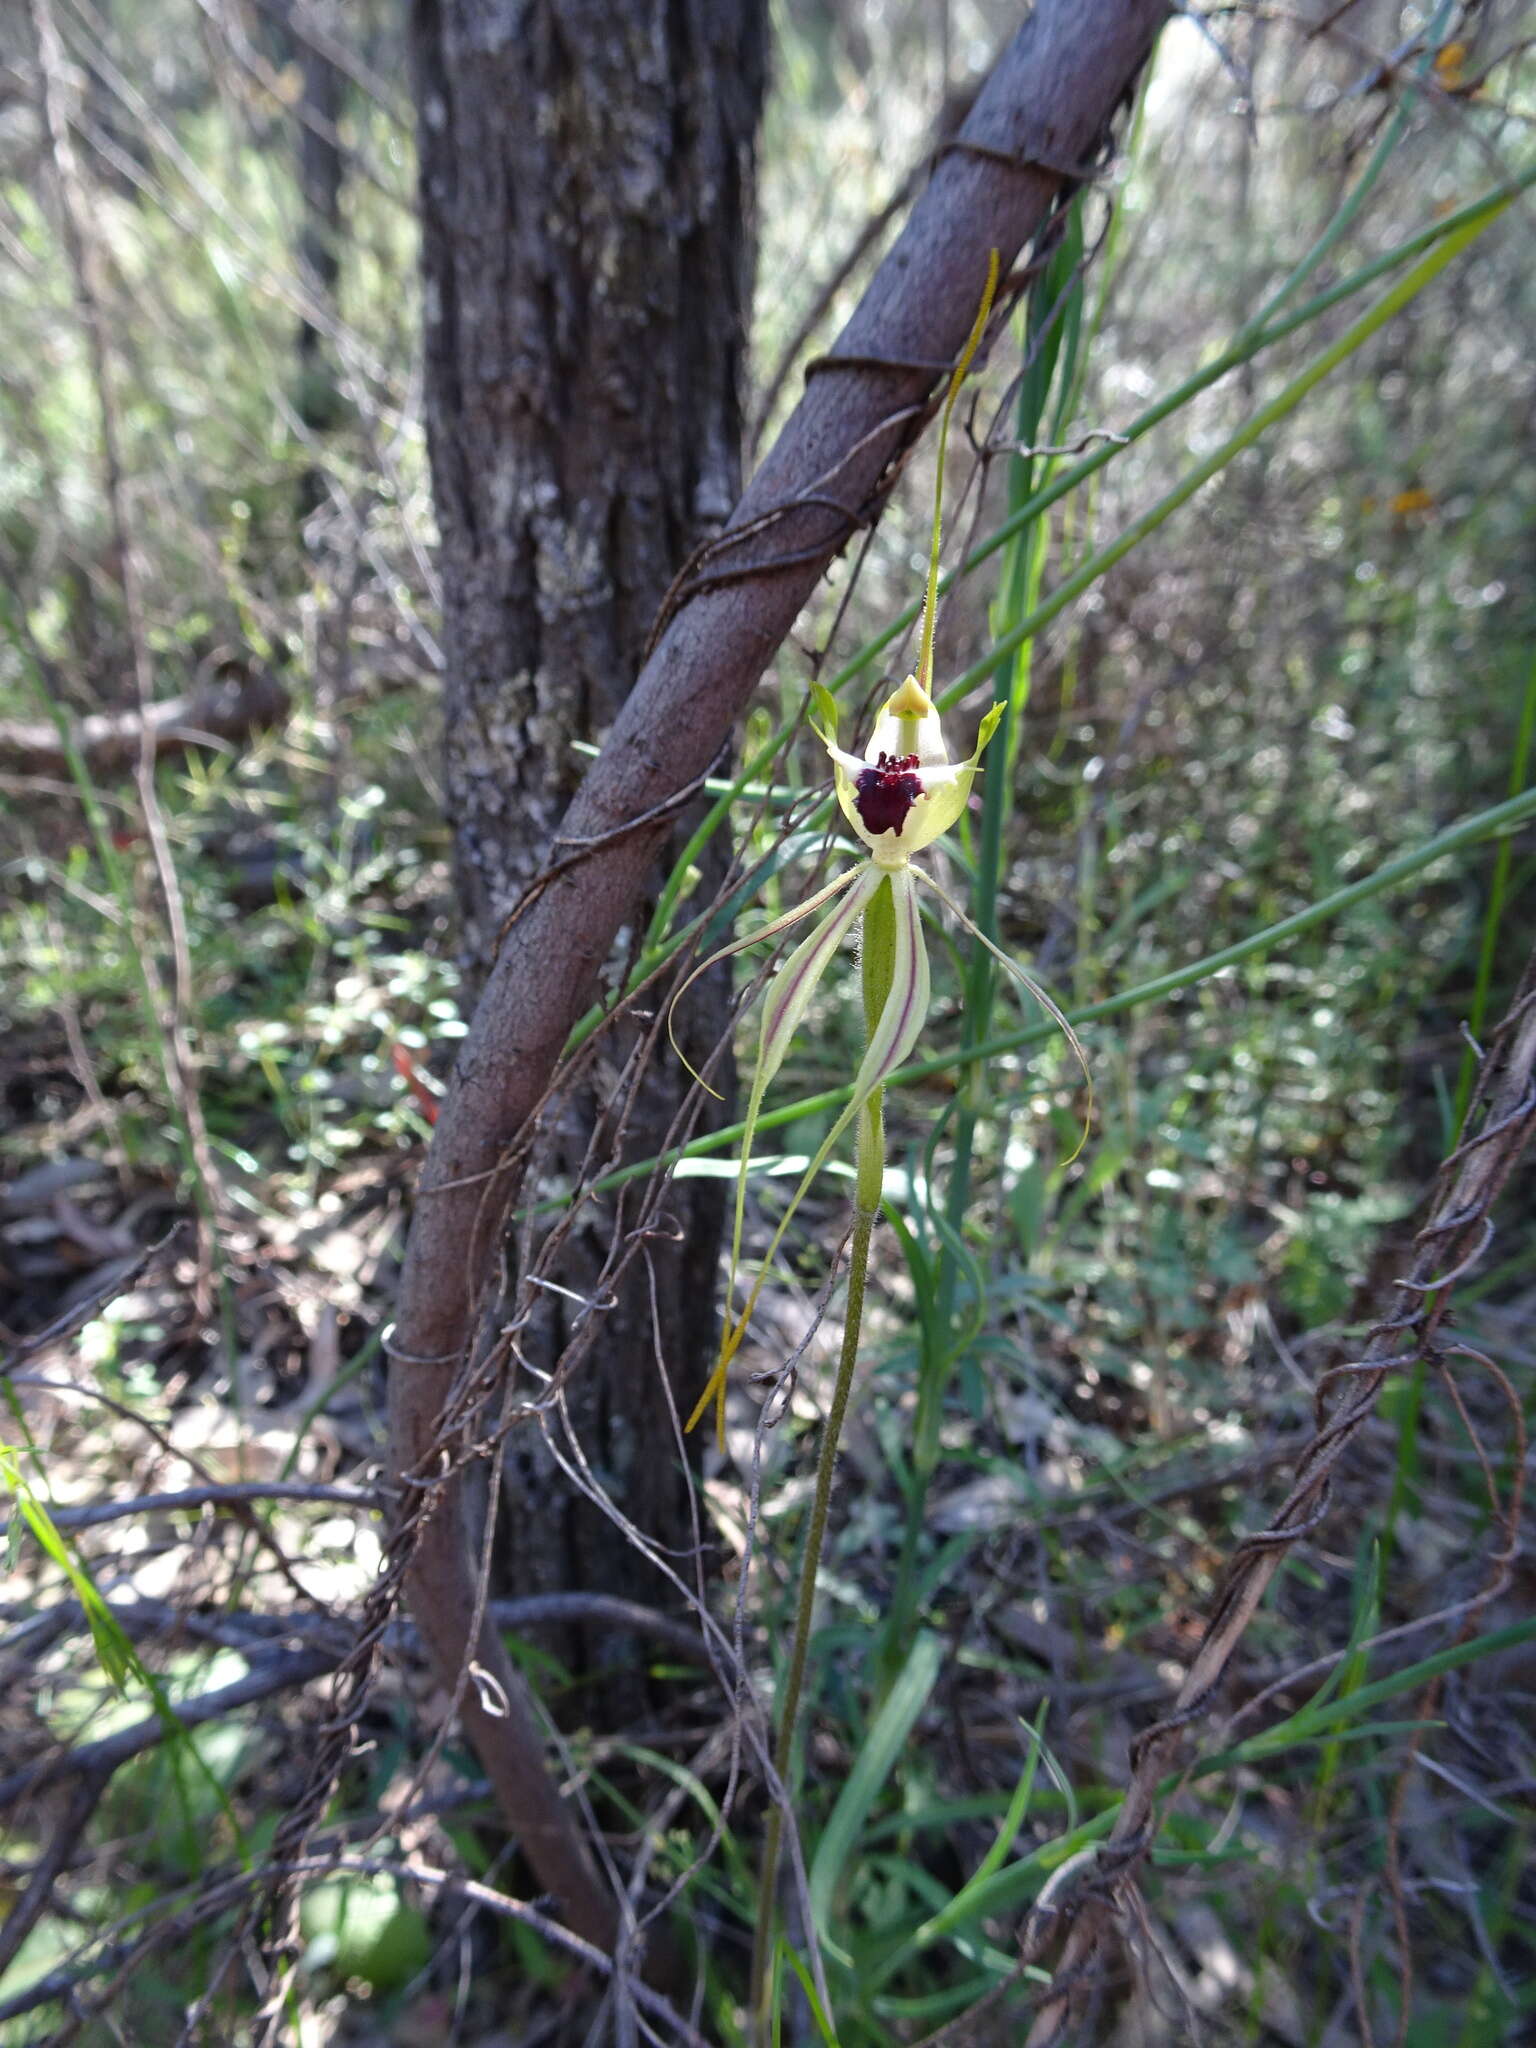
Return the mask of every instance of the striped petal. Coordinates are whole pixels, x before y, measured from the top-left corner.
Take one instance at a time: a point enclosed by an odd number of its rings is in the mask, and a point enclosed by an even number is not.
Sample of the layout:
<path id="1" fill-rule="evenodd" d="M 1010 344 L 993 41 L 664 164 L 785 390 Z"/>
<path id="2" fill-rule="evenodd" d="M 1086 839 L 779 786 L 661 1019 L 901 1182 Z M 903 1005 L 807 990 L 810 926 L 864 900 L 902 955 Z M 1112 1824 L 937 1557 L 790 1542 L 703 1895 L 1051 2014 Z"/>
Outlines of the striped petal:
<path id="1" fill-rule="evenodd" d="M 741 1343 L 765 1281 L 793 1217 L 845 1131 L 883 1085 L 911 1054 L 926 1018 L 930 992 L 929 969 L 915 888 L 906 869 L 887 870 L 872 864 L 863 871 L 870 885 L 856 892 L 859 910 L 882 881 L 890 883 L 895 914 L 892 985 L 857 1072 L 852 1094 L 808 1166 L 776 1228 L 758 1276 L 738 1317 L 729 1312 L 716 1368 L 687 1425 L 692 1429 L 713 1398 L 717 1405 L 717 1432 L 723 1444 L 723 1407 L 727 1370 Z M 737 1225 L 733 1241 L 733 1281 L 739 1246 L 744 1183 L 738 1183 Z M 749 1114 L 749 1133 L 760 1107 L 761 1090 L 755 1077 Z"/>
<path id="2" fill-rule="evenodd" d="M 744 1329 L 733 1324 L 736 1286 L 744 1224 L 745 1195 L 753 1142 L 765 1091 L 782 1064 L 819 982 L 879 881 L 878 870 L 865 863 L 810 899 L 809 908 L 817 908 L 851 881 L 856 885 L 782 965 L 765 998 L 758 1055 L 745 1116 L 734 1212 L 725 1335 L 719 1360 L 686 1425 L 691 1431 L 713 1399 L 716 1406 L 718 1441 L 723 1449 L 726 1370 Z M 807 911 L 803 906 L 755 937 L 769 937 Z M 740 942 L 727 951 L 740 950 Z"/>
<path id="3" fill-rule="evenodd" d="M 772 940 L 813 914 L 856 880 L 865 870 L 854 866 L 769 924 L 718 949 L 693 968 L 679 988 L 668 1008 L 668 1031 L 673 1050 L 697 1082 L 720 1100 L 719 1095 L 692 1066 L 676 1040 L 672 1020 L 678 1005 L 695 980 L 714 966 L 756 944 Z"/>

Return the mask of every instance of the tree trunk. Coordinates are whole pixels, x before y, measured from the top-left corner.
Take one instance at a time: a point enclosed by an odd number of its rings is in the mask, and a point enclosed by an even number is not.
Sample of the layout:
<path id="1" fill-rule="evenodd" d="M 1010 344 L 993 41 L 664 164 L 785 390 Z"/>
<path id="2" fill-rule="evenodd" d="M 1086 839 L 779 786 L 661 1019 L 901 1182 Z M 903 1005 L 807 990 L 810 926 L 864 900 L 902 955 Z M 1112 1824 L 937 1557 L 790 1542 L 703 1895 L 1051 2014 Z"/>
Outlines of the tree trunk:
<path id="1" fill-rule="evenodd" d="M 742 369 L 749 307 L 751 174 L 764 71 L 765 0 L 720 0 L 687 9 L 656 0 L 415 0 L 425 286 L 427 422 L 440 535 L 446 657 L 446 789 L 472 982 L 488 973 L 503 923 L 549 852 L 583 765 L 572 743 L 602 735 L 636 677 L 657 603 L 690 550 L 723 522 L 738 495 Z M 688 1543 L 687 1489 L 657 1371 L 651 1280 L 662 1356 L 680 1401 L 702 1378 L 701 1351 L 712 1342 L 721 1203 L 718 1182 L 681 1182 L 668 1198 L 680 1240 L 655 1243 L 620 1284 L 593 1353 L 567 1383 L 570 1420 L 594 1475 L 642 1530 L 671 1548 Z M 513 1432 L 501 1520 L 511 1581 L 520 1593 L 594 1587 L 657 1603 L 664 1585 L 602 1513 L 575 1493 L 533 1428 Z M 622 1719 L 643 1704 L 643 1687 L 615 1679 L 637 1646 L 571 1626 L 543 1639 L 575 1674 L 608 1673 L 599 1698 L 577 1695 L 580 1718 Z M 629 1109 L 624 1150 L 637 1159 L 658 1152 L 687 1077 L 654 1061 Z M 560 1285 L 587 1299 L 621 1216 L 598 1204 L 561 1252 Z M 545 1173 L 572 1186 L 603 1104 L 591 1097 L 565 1104 Z M 570 1337 L 571 1300 L 547 1291 L 541 1321 L 520 1336 L 522 1359 L 547 1373 Z M 687 1023 L 706 1049 L 724 1026 L 724 994 L 694 986 Z"/>
<path id="2" fill-rule="evenodd" d="M 338 131 L 344 103 L 344 80 L 341 71 L 311 41 L 295 36 L 295 53 L 302 75 L 298 137 L 299 180 L 303 208 L 298 249 L 300 276 L 325 312 L 334 313 L 340 272 L 344 162 Z M 298 382 L 295 409 L 304 427 L 321 439 L 339 425 L 342 403 L 330 350 L 323 333 L 307 318 L 301 318 L 298 336 Z M 307 519 L 326 499 L 323 467 L 316 462 L 305 469 L 300 480 L 300 518 Z"/>
<path id="3" fill-rule="evenodd" d="M 506 933 L 452 1074 L 421 1176 L 389 1344 L 390 1469 L 396 1486 L 388 1564 L 364 1617 L 370 1631 L 389 1615 L 402 1572 L 435 1672 L 459 1697 L 462 1723 L 513 1831 L 536 1847 L 541 1882 L 572 1899 L 572 1923 L 602 1941 L 619 1915 L 582 1862 L 578 1820 L 551 1798 L 527 1689 L 479 1611 L 470 1559 L 463 1463 L 450 1457 L 462 1393 L 478 1384 L 466 1368 L 478 1307 L 528 1170 L 522 1142 L 573 1027 L 592 998 L 616 937 L 634 917 L 677 797 L 705 773 L 825 567 L 883 498 L 892 468 L 919 433 L 923 406 L 964 342 L 993 250 L 1007 266 L 1096 151 L 1148 56 L 1171 0 L 1039 0 L 1000 59 L 833 348 L 827 372 L 813 379 L 730 517 L 739 566 L 729 577 L 701 578 L 675 608 L 562 823 L 583 858 L 553 876 Z M 841 501 L 827 499 L 827 479 L 836 478 Z M 435 118 L 449 119 L 439 91 Z"/>

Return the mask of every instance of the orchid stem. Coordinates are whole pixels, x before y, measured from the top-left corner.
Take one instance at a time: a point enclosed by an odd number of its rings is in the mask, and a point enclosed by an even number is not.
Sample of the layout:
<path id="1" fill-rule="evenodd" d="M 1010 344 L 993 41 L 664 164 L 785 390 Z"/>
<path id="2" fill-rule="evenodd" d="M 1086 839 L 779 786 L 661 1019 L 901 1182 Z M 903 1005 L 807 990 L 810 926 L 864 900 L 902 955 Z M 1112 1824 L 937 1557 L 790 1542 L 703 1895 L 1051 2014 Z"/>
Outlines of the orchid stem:
<path id="1" fill-rule="evenodd" d="M 781 1690 L 773 1767 L 787 1799 L 789 1795 L 798 1714 L 812 1630 L 819 1563 L 827 1523 L 840 1434 L 850 1395 L 856 1360 L 869 1253 L 875 1215 L 861 1209 L 856 1212 L 851 1248 L 847 1306 L 841 1354 L 831 1403 L 823 1433 L 815 1491 L 805 1545 L 790 1658 Z M 765 2048 L 772 2039 L 772 2015 L 769 2004 L 778 1870 L 783 1828 L 783 1806 L 776 1800 L 768 1815 L 759 1892 L 752 1975 L 752 2008 L 757 2017 L 758 2038 Z"/>
<path id="2" fill-rule="evenodd" d="M 772 1993 L 777 1881 L 783 1831 L 784 1803 L 790 1796 L 799 1710 L 813 1626 L 817 1584 L 839 1446 L 857 1362 L 872 1237 L 882 1198 L 884 1161 L 883 1090 L 875 1090 L 859 1116 L 854 1218 L 844 1325 L 836 1378 L 821 1440 L 815 1490 L 806 1535 L 789 1660 L 779 1694 L 773 1769 L 784 1798 L 773 1801 L 767 1823 L 759 1888 L 749 2007 L 759 2048 L 770 2048 L 773 2038 Z M 862 976 L 867 1033 L 874 1031 L 892 984 L 895 954 L 895 912 L 889 884 L 879 887 L 864 910 Z"/>

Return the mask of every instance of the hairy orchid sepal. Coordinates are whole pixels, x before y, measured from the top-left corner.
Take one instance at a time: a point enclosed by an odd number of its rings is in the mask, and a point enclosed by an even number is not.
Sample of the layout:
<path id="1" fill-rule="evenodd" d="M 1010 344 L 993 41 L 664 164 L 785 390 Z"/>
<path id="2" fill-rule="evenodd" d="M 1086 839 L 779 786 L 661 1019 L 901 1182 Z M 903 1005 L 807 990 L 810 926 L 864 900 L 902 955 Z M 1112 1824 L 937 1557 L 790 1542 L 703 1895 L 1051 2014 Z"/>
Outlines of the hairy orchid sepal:
<path id="1" fill-rule="evenodd" d="M 717 1363 L 685 1426 L 690 1431 L 713 1404 L 718 1443 L 724 1447 L 724 1402 L 727 1371 L 742 1341 L 774 1259 L 797 1210 L 847 1128 L 913 1053 L 927 1015 L 930 998 L 930 973 L 912 871 L 886 868 L 873 860 L 849 871 L 764 931 L 721 950 L 726 955 L 776 933 L 842 895 L 780 969 L 769 988 L 764 1007 L 758 1056 L 745 1116 L 733 1222 L 728 1304 Z M 744 1226 L 746 1185 L 754 1136 L 766 1087 L 778 1071 L 816 989 L 850 929 L 865 914 L 877 893 L 888 887 L 892 906 L 890 980 L 879 1015 L 873 1022 L 850 1096 L 803 1173 L 775 1230 L 758 1275 L 739 1314 L 734 1305 Z"/>
<path id="2" fill-rule="evenodd" d="M 973 753 L 961 762 L 950 761 L 935 706 L 915 676 L 909 676 L 881 709 L 862 759 L 838 747 L 836 703 L 824 688 L 816 685 L 812 697 L 820 722 L 811 721 L 831 760 L 839 805 L 851 829 L 882 868 L 897 869 L 952 828 L 964 813 L 983 753 L 1003 714 L 1002 704 L 993 705 L 983 720 Z"/>

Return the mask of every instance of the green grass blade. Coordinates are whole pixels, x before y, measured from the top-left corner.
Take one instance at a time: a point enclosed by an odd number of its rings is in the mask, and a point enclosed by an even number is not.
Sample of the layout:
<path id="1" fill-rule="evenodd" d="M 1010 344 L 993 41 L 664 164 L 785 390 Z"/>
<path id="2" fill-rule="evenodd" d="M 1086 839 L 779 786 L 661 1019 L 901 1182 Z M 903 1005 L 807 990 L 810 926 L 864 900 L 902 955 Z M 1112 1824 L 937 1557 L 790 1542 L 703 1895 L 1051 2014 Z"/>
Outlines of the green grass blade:
<path id="1" fill-rule="evenodd" d="M 936 1634 L 920 1633 L 900 1673 L 873 1722 L 819 1839 L 809 1873 L 809 1889 L 814 1923 L 819 1931 L 829 1927 L 833 1899 L 843 1870 L 855 1850 L 871 1806 L 890 1777 L 913 1726 L 931 1694 L 943 1663 L 943 1643 Z"/>

